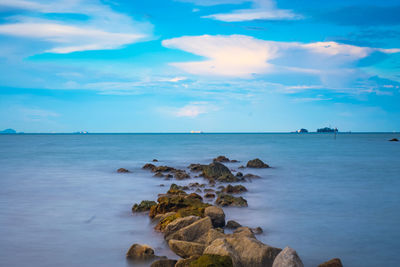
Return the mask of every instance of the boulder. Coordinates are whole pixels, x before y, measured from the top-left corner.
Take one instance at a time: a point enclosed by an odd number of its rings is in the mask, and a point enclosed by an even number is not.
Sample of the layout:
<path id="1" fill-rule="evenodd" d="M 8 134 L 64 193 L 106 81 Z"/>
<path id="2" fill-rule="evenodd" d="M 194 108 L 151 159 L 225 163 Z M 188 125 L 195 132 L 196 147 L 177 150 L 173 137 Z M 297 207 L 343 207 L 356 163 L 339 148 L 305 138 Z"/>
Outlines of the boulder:
<path id="1" fill-rule="evenodd" d="M 247 167 L 252 168 L 269 168 L 269 165 L 266 164 L 261 160 L 257 158 L 249 161 L 248 160 Z"/>
<path id="2" fill-rule="evenodd" d="M 158 162 L 158 160 L 156 159 L 151 160 L 154 162 Z"/>
<path id="3" fill-rule="evenodd" d="M 206 178 L 210 180 L 214 180 L 223 181 L 234 179 L 238 179 L 237 177 L 233 176 L 233 175 L 229 169 L 224 165 L 218 162 L 215 162 L 208 165 L 204 165 L 202 175 Z"/>
<path id="4" fill-rule="evenodd" d="M 254 238 L 255 240 L 255 236 L 252 230 L 248 227 L 243 227 L 243 226 L 234 230 L 232 236 L 237 238 L 244 237 Z"/>
<path id="5" fill-rule="evenodd" d="M 216 200 L 215 202 L 216 204 L 224 207 L 225 206 L 247 207 L 248 205 L 246 200 L 242 197 L 235 197 L 231 195 L 227 194 L 220 194 Z"/>
<path id="6" fill-rule="evenodd" d="M 190 175 L 185 172 L 187 171 L 181 170 L 176 170 L 175 172 L 174 170 L 174 175 L 175 179 L 180 180 L 186 179 L 190 178 Z"/>
<path id="7" fill-rule="evenodd" d="M 247 191 L 247 188 L 242 185 L 237 185 L 233 186 L 229 184 L 230 185 L 227 185 L 224 189 L 223 187 L 222 192 L 230 194 L 237 194 L 242 193 Z"/>
<path id="8" fill-rule="evenodd" d="M 154 164 L 148 163 L 146 164 L 142 167 L 142 169 L 146 169 L 151 170 L 151 171 L 155 169 L 156 167 Z"/>
<path id="9" fill-rule="evenodd" d="M 210 206 L 206 208 L 205 207 L 204 214 L 205 216 L 209 216 L 211 219 L 213 226 L 213 227 L 217 228 L 220 227 L 224 227 L 225 223 L 225 214 L 222 208 L 214 206 Z"/>
<path id="10" fill-rule="evenodd" d="M 272 247 L 262 243 L 254 238 L 243 236 L 228 235 L 226 238 L 220 238 L 215 240 L 205 249 L 204 254 L 210 254 L 224 256 L 230 256 L 233 262 L 233 266 L 238 267 L 272 267 L 275 257 L 280 253 L 281 249 Z"/>
<path id="11" fill-rule="evenodd" d="M 201 219 L 197 216 L 186 216 L 188 217 L 179 218 L 173 221 L 167 225 L 163 231 L 164 233 L 165 238 L 179 230 Z"/>
<path id="12" fill-rule="evenodd" d="M 168 236 L 166 239 L 168 241 L 172 239 L 191 242 L 196 242 L 202 238 L 204 239 L 204 235 L 213 227 L 212 224 L 210 217 L 205 217 L 187 226 L 182 228 L 174 233 Z"/>
<path id="13" fill-rule="evenodd" d="M 398 142 L 399 140 L 396 138 L 394 138 L 388 141 L 394 142 Z"/>
<path id="14" fill-rule="evenodd" d="M 158 223 L 168 217 L 172 216 L 176 216 L 177 213 L 175 212 L 167 212 L 169 213 L 162 214 L 158 214 L 154 217 L 152 218 L 152 222 L 154 223 Z"/>
<path id="15" fill-rule="evenodd" d="M 177 262 L 177 260 L 167 259 L 162 259 L 158 260 L 152 263 L 150 267 L 174 267 Z"/>
<path id="16" fill-rule="evenodd" d="M 156 172 L 154 175 L 154 177 L 164 177 L 164 174 L 160 172 Z"/>
<path id="17" fill-rule="evenodd" d="M 243 173 L 241 172 L 237 172 L 236 175 L 238 177 L 243 177 Z"/>
<path id="18" fill-rule="evenodd" d="M 255 178 L 260 178 L 260 176 L 249 173 L 249 174 L 244 175 L 243 178 L 246 179 L 250 179 L 248 180 Z"/>
<path id="19" fill-rule="evenodd" d="M 318 267 L 343 267 L 341 260 L 339 258 L 335 258 L 333 259 L 332 259 L 319 265 Z"/>
<path id="20" fill-rule="evenodd" d="M 226 224 L 225 228 L 231 229 L 235 229 L 241 227 L 242 225 L 237 222 L 233 220 L 229 220 Z"/>
<path id="21" fill-rule="evenodd" d="M 128 258 L 132 259 L 145 260 L 150 259 L 155 257 L 154 252 L 154 251 L 151 247 L 147 245 L 133 244 L 128 251 L 126 255 Z"/>
<path id="22" fill-rule="evenodd" d="M 174 253 L 183 258 L 188 258 L 193 255 L 202 255 L 206 245 L 195 242 L 192 242 L 177 240 L 172 239 L 168 241 L 168 244 L 170 248 Z"/>
<path id="23" fill-rule="evenodd" d="M 232 259 L 228 256 L 213 255 L 209 254 L 204 254 L 197 259 L 193 261 L 190 263 L 190 267 L 231 267 L 233 266 Z"/>
<path id="24" fill-rule="evenodd" d="M 272 266 L 275 267 L 304 267 L 303 263 L 302 262 L 296 251 L 289 247 L 287 247 L 279 253 L 275 259 Z"/>
<path id="25" fill-rule="evenodd" d="M 219 230 L 222 228 L 217 228 L 219 229 L 211 229 L 205 234 L 199 238 L 198 237 L 197 242 L 208 245 L 212 243 L 215 240 L 219 238 L 224 238 L 225 236 L 224 232 Z"/>
<path id="26" fill-rule="evenodd" d="M 139 204 L 134 204 L 132 208 L 132 212 L 134 213 L 139 212 L 143 212 L 148 211 L 152 208 L 151 207 L 157 204 L 155 201 L 144 200 Z"/>
<path id="27" fill-rule="evenodd" d="M 166 166 L 160 166 L 156 167 L 156 166 L 151 170 L 154 172 L 171 172 L 176 171 L 176 169 L 172 167 Z"/>
<path id="28" fill-rule="evenodd" d="M 251 230 L 255 235 L 262 234 L 263 233 L 263 229 L 261 227 L 257 227 L 255 228 L 251 228 Z"/>
<path id="29" fill-rule="evenodd" d="M 119 173 L 129 173 L 130 171 L 124 168 L 120 168 L 116 171 Z"/>
<path id="30" fill-rule="evenodd" d="M 211 193 L 215 192 L 215 190 L 210 188 L 204 189 L 204 192 L 207 193 Z"/>

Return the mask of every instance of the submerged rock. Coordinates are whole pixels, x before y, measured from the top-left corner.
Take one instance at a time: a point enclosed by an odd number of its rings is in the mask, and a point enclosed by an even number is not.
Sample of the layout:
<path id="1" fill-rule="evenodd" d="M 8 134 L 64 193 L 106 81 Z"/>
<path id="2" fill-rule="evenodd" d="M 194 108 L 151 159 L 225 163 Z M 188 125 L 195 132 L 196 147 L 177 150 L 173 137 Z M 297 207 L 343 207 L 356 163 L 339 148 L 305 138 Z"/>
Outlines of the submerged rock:
<path id="1" fill-rule="evenodd" d="M 255 228 L 251 228 L 251 231 L 256 235 L 262 234 L 263 232 L 262 228 L 261 227 L 257 227 Z"/>
<path id="2" fill-rule="evenodd" d="M 219 207 L 213 206 L 208 206 L 204 211 L 204 215 L 210 217 L 213 225 L 213 227 L 217 228 L 220 227 L 224 227 L 225 223 L 225 214 L 223 210 Z"/>
<path id="3" fill-rule="evenodd" d="M 175 179 L 180 180 L 186 179 L 190 178 L 190 175 L 185 172 L 187 171 L 181 170 L 176 170 L 175 169 L 174 174 Z"/>
<path id="4" fill-rule="evenodd" d="M 174 267 L 177 262 L 177 260 L 167 259 L 162 259 L 158 260 L 152 263 L 150 267 Z"/>
<path id="5" fill-rule="evenodd" d="M 124 168 L 120 168 L 116 171 L 119 173 L 130 173 L 130 171 Z"/>
<path id="6" fill-rule="evenodd" d="M 279 253 L 275 259 L 273 263 L 272 267 L 304 267 L 304 266 L 301 260 L 296 251 L 289 247 L 287 247 Z"/>
<path id="7" fill-rule="evenodd" d="M 394 142 L 398 142 L 399 140 L 396 138 L 394 138 L 388 141 Z"/>
<path id="8" fill-rule="evenodd" d="M 230 162 L 229 158 L 228 158 L 224 156 L 219 156 L 215 158 L 214 157 L 213 162 Z"/>
<path id="9" fill-rule="evenodd" d="M 143 212 L 148 211 L 152 208 L 151 207 L 157 204 L 155 201 L 144 200 L 139 204 L 134 204 L 132 208 L 132 212 L 134 213 L 139 212 Z"/>
<path id="10" fill-rule="evenodd" d="M 266 164 L 261 160 L 257 158 L 249 161 L 248 160 L 247 167 L 252 168 L 269 168 L 269 165 Z"/>
<path id="11" fill-rule="evenodd" d="M 231 195 L 227 194 L 220 194 L 215 202 L 217 205 L 224 206 L 230 206 L 243 207 L 247 207 L 248 205 L 246 200 L 242 197 L 235 197 Z"/>
<path id="12" fill-rule="evenodd" d="M 226 224 L 225 228 L 231 229 L 235 229 L 241 227 L 242 225 L 237 222 L 233 220 L 229 220 Z"/>
<path id="13" fill-rule="evenodd" d="M 209 254 L 204 254 L 195 260 L 191 262 L 189 266 L 192 267 L 231 267 L 233 266 L 232 259 L 228 256 L 213 255 Z"/>
<path id="14" fill-rule="evenodd" d="M 154 164 L 149 163 L 145 164 L 142 168 L 143 169 L 154 170 L 156 167 Z"/>
<path id="15" fill-rule="evenodd" d="M 199 164 L 191 164 L 187 167 L 193 172 L 202 172 L 205 165 Z"/>
<path id="16" fill-rule="evenodd" d="M 158 160 L 156 159 L 151 160 L 154 162 L 158 162 Z"/>
<path id="17" fill-rule="evenodd" d="M 131 259 L 135 259 L 144 260 L 154 258 L 154 251 L 150 246 L 146 245 L 135 244 L 131 246 L 126 255 L 127 257 Z"/>
<path id="18" fill-rule="evenodd" d="M 215 194 L 213 193 L 206 193 L 204 196 L 204 198 L 206 198 L 210 199 L 215 198 Z"/>
<path id="19" fill-rule="evenodd" d="M 244 175 L 243 178 L 247 179 L 260 178 L 260 176 L 249 173 L 249 174 Z"/>
<path id="20" fill-rule="evenodd" d="M 339 258 L 335 258 L 333 259 L 332 259 L 319 265 L 318 267 L 343 267 L 341 260 Z"/>

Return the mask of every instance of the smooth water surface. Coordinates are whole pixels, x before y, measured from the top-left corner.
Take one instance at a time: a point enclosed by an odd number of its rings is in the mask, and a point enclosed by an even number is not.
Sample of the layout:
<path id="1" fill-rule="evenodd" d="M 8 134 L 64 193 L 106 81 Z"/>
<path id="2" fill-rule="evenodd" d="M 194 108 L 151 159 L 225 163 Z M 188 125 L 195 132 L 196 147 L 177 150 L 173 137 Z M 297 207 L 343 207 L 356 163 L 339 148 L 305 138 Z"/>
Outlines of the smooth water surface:
<path id="1" fill-rule="evenodd" d="M 314 266 L 333 257 L 340 257 L 345 266 L 397 266 L 400 246 L 400 143 L 387 142 L 394 134 L 339 134 L 336 140 L 329 134 L 127 134 L 120 135 L 0 135 L 0 266 L 126 266 L 131 265 L 125 259 L 126 251 L 132 243 L 147 243 L 155 248 L 157 254 L 177 258 L 166 246 L 161 235 L 152 230 L 153 226 L 146 215 L 132 215 L 130 210 L 133 203 L 146 199 L 156 199 L 158 193 L 165 192 L 172 181 L 153 177 L 151 173 L 141 170 L 141 166 L 155 158 L 162 164 L 184 169 L 190 163 L 210 163 L 213 157 L 224 155 L 242 162 L 228 165 L 233 170 L 250 159 L 259 157 L 274 168 L 259 170 L 243 170 L 263 177 L 245 185 L 250 191 L 243 196 L 248 200 L 249 208 L 226 208 L 227 219 L 233 219 L 252 227 L 261 226 L 265 232 L 257 238 L 268 244 L 282 248 L 288 245 L 296 249 L 306 266 Z M 131 174 L 118 174 L 115 170 L 122 167 L 132 170 Z M 181 185 L 190 181 L 180 181 Z"/>

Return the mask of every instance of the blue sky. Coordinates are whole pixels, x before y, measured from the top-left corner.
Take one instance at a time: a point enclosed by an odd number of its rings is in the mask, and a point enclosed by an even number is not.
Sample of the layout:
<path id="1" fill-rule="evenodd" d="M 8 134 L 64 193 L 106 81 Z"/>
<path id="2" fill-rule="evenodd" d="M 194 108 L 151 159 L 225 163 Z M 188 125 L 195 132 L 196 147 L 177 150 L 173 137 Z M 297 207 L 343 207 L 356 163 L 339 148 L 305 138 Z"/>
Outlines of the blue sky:
<path id="1" fill-rule="evenodd" d="M 85 130 L 91 132 L 187 132 L 191 130 L 201 130 L 207 132 L 260 132 L 293 131 L 302 127 L 312 130 L 326 126 L 338 127 L 341 131 L 400 131 L 400 5 L 399 1 L 355 0 L 322 1 L 318 0 L 150 0 L 143 1 L 129 0 L 0 0 L 0 108 L 0 128 L 11 128 L 26 132 L 68 132 Z"/>

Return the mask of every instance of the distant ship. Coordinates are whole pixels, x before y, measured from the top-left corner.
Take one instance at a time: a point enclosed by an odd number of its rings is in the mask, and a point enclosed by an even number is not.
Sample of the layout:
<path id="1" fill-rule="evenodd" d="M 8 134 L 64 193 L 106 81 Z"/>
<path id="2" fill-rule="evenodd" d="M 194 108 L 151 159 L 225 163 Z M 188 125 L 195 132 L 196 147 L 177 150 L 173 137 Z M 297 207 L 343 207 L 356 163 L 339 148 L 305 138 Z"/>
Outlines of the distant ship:
<path id="1" fill-rule="evenodd" d="M 323 128 L 317 129 L 317 133 L 334 133 L 339 131 L 337 130 L 339 129 L 335 128 L 334 129 L 329 127 L 325 127 Z"/>
<path id="2" fill-rule="evenodd" d="M 193 130 L 189 132 L 193 134 L 199 134 L 204 132 L 200 131 L 196 131 Z"/>
<path id="3" fill-rule="evenodd" d="M 82 131 L 78 132 L 74 132 L 74 134 L 88 134 L 88 132 L 86 131 Z"/>

